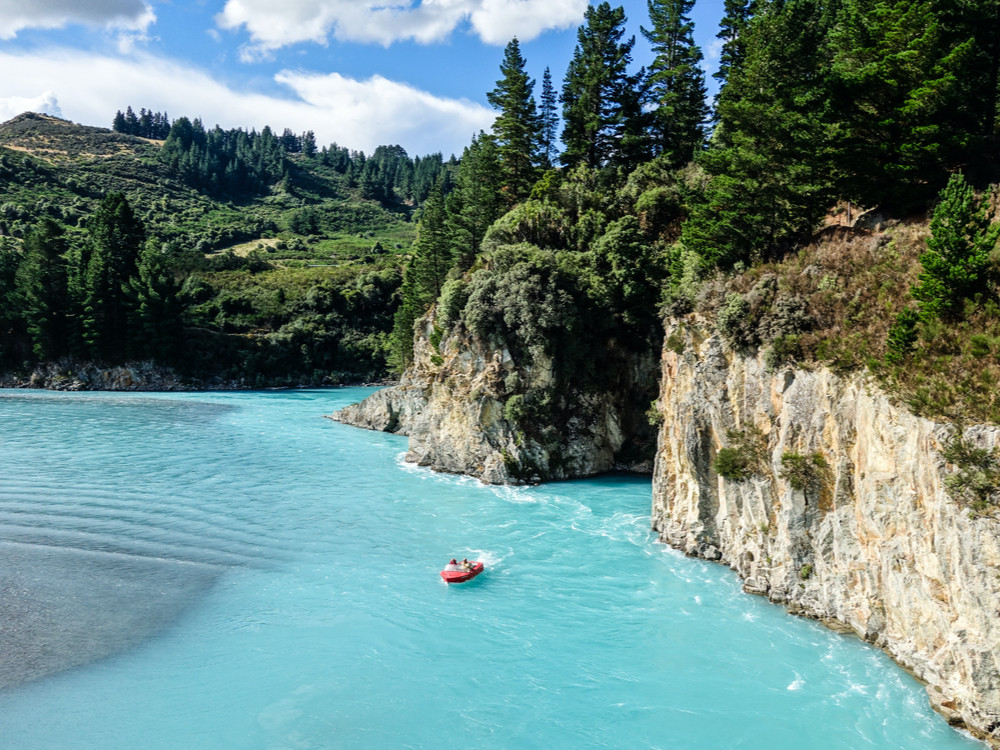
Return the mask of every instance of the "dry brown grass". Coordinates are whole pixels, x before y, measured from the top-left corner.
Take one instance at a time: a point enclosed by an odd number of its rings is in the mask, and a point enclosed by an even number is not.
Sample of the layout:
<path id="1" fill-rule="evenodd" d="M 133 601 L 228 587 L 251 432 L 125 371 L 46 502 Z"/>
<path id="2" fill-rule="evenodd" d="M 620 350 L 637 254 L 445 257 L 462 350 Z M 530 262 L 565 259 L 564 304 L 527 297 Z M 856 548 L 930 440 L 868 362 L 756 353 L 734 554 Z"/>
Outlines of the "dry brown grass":
<path id="1" fill-rule="evenodd" d="M 885 364 L 888 332 L 900 311 L 915 304 L 910 293 L 920 271 L 919 254 L 924 250 L 930 227 L 924 218 L 890 224 L 878 232 L 828 225 L 809 246 L 780 262 L 762 264 L 734 277 L 713 279 L 704 286 L 698 305 L 700 312 L 711 314 L 719 309 L 729 293 L 740 293 L 752 302 L 750 316 L 760 321 L 773 311 L 779 298 L 799 297 L 812 317 L 812 327 L 793 338 L 793 359 L 801 365 L 822 364 L 841 371 L 868 369 L 892 395 L 923 416 L 956 420 L 1000 422 L 1000 307 L 995 292 L 991 299 L 967 303 L 965 314 L 954 320 L 921 324 L 919 340 L 913 352 L 897 365 Z M 763 335 L 760 347 L 772 345 Z M 760 294 L 771 285 L 775 292 Z"/>

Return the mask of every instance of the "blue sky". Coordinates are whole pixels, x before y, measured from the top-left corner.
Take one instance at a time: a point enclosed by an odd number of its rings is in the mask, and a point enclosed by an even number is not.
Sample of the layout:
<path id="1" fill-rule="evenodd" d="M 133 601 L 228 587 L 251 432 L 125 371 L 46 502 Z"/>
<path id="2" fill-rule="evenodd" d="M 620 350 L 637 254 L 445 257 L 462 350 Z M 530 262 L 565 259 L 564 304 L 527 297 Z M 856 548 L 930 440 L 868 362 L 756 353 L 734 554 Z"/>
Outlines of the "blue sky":
<path id="1" fill-rule="evenodd" d="M 570 58 L 588 0 L 0 0 L 0 121 L 26 110 L 42 111 L 84 124 L 109 126 L 115 111 L 129 106 L 200 118 L 209 126 L 314 130 L 320 145 L 333 143 L 369 152 L 379 144 L 401 144 L 412 155 L 437 152 L 458 154 L 480 128 L 488 131 L 494 117 L 485 95 L 496 83 L 505 44 L 517 35 L 538 93 L 544 68 L 549 67 L 558 89 Z M 717 66 L 716 32 L 724 0 L 697 0 L 693 14 L 696 42 L 701 45 L 710 72 Z M 638 27 L 649 22 L 646 0 L 626 0 L 627 32 L 637 37 L 633 58 L 637 69 L 652 57 Z"/>

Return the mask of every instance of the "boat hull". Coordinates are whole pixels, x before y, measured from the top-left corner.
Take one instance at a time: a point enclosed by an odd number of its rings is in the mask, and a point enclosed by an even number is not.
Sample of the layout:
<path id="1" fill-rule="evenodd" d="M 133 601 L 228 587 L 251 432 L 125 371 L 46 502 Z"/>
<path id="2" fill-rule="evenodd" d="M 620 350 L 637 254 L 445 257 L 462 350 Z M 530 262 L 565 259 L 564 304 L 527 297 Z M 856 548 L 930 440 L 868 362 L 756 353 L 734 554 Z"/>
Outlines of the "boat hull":
<path id="1" fill-rule="evenodd" d="M 469 571 L 462 570 L 456 571 L 442 570 L 440 574 L 443 580 L 448 583 L 459 583 L 471 580 L 484 570 L 484 564 L 478 560 Z"/>

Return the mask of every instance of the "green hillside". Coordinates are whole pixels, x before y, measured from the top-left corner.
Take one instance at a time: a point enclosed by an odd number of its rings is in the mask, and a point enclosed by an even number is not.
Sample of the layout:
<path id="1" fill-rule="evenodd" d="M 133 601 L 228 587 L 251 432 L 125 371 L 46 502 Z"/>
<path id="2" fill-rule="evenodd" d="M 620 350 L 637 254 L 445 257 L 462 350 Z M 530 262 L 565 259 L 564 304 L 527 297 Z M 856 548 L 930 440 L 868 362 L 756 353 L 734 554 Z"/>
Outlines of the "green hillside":
<path id="1" fill-rule="evenodd" d="M 286 151 L 275 136 L 269 184 L 244 178 L 247 190 L 222 189 L 202 153 L 200 174 L 181 158 L 172 163 L 165 152 L 177 138 L 158 141 L 27 112 L 0 126 L 0 274 L 5 272 L 0 357 L 5 370 L 16 370 L 47 358 L 119 361 L 139 356 L 175 366 L 198 380 L 217 377 L 257 385 L 367 380 L 385 375 L 385 335 L 390 328 L 404 261 L 415 234 L 414 213 L 419 210 L 415 196 L 378 185 L 378 167 L 386 163 L 399 174 L 423 163 L 425 184 L 447 168 L 438 156 L 412 160 L 399 148 L 381 149 L 369 157 L 333 147 L 310 154 Z M 23 319 L 26 268 L 16 271 L 33 231 L 46 219 L 58 227 L 67 261 L 91 242 L 90 221 L 103 203 L 111 195 L 122 194 L 142 228 L 145 243 L 156 246 L 177 288 L 179 340 L 165 352 L 130 343 L 115 351 L 71 341 L 83 315 L 66 299 L 66 326 L 55 345 L 38 347 L 29 322 Z M 215 130 L 205 136 L 210 149 L 212 136 L 244 138 L 247 133 Z M 405 190 L 413 194 L 412 179 Z"/>

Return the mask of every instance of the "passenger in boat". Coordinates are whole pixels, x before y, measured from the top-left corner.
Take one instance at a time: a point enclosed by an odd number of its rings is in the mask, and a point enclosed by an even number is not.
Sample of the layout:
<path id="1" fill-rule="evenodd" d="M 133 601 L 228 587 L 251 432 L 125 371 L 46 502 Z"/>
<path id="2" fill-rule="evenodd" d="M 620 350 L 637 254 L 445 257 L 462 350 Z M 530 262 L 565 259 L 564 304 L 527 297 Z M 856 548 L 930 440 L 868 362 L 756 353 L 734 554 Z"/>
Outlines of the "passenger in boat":
<path id="1" fill-rule="evenodd" d="M 463 569 L 467 571 L 471 570 L 473 566 L 467 559 L 468 558 L 463 558 L 462 564 L 461 564 Z"/>
<path id="2" fill-rule="evenodd" d="M 462 566 L 458 564 L 457 560 L 452 558 L 445 568 L 446 571 L 457 571 L 464 570 Z"/>

